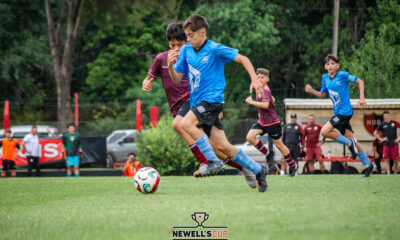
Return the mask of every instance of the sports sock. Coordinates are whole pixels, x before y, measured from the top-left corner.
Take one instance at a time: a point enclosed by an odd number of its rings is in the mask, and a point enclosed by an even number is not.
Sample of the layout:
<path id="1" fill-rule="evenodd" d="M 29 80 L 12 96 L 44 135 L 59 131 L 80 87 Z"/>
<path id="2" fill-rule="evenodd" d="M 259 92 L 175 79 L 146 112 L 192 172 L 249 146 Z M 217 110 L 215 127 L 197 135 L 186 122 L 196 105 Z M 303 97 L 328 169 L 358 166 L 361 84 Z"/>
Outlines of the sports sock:
<path id="1" fill-rule="evenodd" d="M 289 153 L 288 155 L 284 156 L 284 160 L 286 160 L 286 161 L 290 167 L 292 167 L 296 164 L 295 163 L 292 158 L 291 154 Z"/>
<path id="2" fill-rule="evenodd" d="M 225 163 L 231 166 L 240 170 L 244 169 L 243 168 L 240 164 L 234 161 L 228 157 L 224 160 L 224 164 Z"/>
<path id="3" fill-rule="evenodd" d="M 338 137 L 334 140 L 337 142 L 345 145 L 350 145 L 351 143 L 351 141 L 347 138 L 343 136 L 343 135 L 339 133 Z"/>
<path id="4" fill-rule="evenodd" d="M 260 173 L 262 169 L 260 164 L 249 158 L 242 150 L 243 149 L 239 149 L 238 153 L 236 154 L 232 160 L 236 162 L 241 165 L 241 166 L 246 168 L 253 172 L 255 174 L 256 174 Z"/>
<path id="5" fill-rule="evenodd" d="M 189 146 L 189 148 L 192 152 L 195 157 L 200 164 L 208 164 L 208 160 L 207 159 L 196 144 L 192 144 L 194 145 Z"/>
<path id="6" fill-rule="evenodd" d="M 361 151 L 357 153 L 357 154 L 360 160 L 363 164 L 365 166 L 369 166 L 370 161 L 369 160 L 369 159 L 364 150 Z"/>
<path id="7" fill-rule="evenodd" d="M 80 177 L 80 174 L 75 174 L 75 177 Z"/>
<path id="8" fill-rule="evenodd" d="M 263 144 L 261 140 L 259 140 L 257 144 L 255 146 L 260 152 L 267 156 L 268 154 L 268 150 Z"/>
<path id="9" fill-rule="evenodd" d="M 67 177 L 71 177 L 72 175 L 71 174 L 67 174 Z"/>
<path id="10" fill-rule="evenodd" d="M 195 141 L 195 143 L 208 161 L 211 162 L 220 161 L 217 157 L 208 140 L 208 138 L 206 134 L 205 134 Z"/>

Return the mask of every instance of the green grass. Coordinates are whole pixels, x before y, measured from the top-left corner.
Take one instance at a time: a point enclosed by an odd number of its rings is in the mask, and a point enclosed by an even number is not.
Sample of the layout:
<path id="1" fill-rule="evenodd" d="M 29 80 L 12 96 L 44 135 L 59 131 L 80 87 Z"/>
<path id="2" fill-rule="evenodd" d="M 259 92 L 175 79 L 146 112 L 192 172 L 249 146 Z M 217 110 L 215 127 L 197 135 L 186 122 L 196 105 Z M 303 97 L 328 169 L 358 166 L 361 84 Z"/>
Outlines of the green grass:
<path id="1" fill-rule="evenodd" d="M 243 176 L 221 176 L 202 179 L 196 179 L 192 177 L 162 177 L 159 190 L 155 194 L 145 195 L 136 191 L 131 179 L 121 177 L 41 178 L 14 178 L 0 179 L 0 239 L 168 239 L 172 239 L 172 226 L 191 226 L 195 225 L 190 215 L 196 211 L 206 211 L 210 216 L 204 226 L 228 226 L 228 239 L 246 240 L 287 239 L 400 239 L 400 176 L 375 175 L 367 179 L 357 175 L 339 175 L 301 176 L 291 178 L 280 176 L 269 176 L 269 190 L 263 194 L 246 186 Z"/>

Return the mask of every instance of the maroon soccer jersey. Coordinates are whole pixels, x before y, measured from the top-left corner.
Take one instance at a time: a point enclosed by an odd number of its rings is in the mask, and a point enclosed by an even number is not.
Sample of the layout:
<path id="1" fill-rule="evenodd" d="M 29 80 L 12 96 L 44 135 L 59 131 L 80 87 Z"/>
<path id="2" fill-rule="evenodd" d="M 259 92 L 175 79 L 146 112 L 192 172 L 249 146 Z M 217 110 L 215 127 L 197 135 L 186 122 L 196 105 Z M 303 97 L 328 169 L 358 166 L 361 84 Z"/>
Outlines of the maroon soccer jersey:
<path id="1" fill-rule="evenodd" d="M 274 109 L 274 104 L 272 95 L 270 90 L 268 86 L 264 86 L 264 95 L 262 98 L 258 98 L 257 96 L 256 100 L 259 102 L 269 102 L 269 106 L 268 109 L 258 108 L 259 116 L 260 117 L 258 121 L 262 126 L 269 126 L 280 122 L 279 118 Z"/>
<path id="2" fill-rule="evenodd" d="M 168 52 L 164 52 L 157 55 L 149 70 L 148 75 L 155 78 L 159 76 L 161 77 L 168 101 L 171 113 L 175 117 L 179 110 L 183 102 L 189 101 L 190 92 L 188 82 L 184 75 L 182 79 L 178 84 L 174 83 L 169 74 L 167 60 L 168 56 Z"/>
<path id="3" fill-rule="evenodd" d="M 313 124 L 315 125 L 307 125 L 304 129 L 303 138 L 305 141 L 305 146 L 306 148 L 310 148 L 317 147 L 317 145 L 319 142 L 320 132 L 322 128 L 322 126 L 318 124 Z"/>

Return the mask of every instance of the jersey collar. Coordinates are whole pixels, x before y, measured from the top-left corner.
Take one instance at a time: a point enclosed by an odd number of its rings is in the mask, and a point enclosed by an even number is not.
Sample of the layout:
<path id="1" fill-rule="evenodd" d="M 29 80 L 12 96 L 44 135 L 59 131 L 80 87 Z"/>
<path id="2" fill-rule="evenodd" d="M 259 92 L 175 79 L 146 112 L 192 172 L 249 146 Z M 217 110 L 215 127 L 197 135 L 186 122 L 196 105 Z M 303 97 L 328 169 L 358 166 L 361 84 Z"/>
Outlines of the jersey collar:
<path id="1" fill-rule="evenodd" d="M 207 38 L 201 46 L 200 46 L 198 50 L 197 50 L 194 48 L 193 48 L 196 53 L 200 52 L 203 47 L 205 46 L 208 41 L 208 40 Z"/>

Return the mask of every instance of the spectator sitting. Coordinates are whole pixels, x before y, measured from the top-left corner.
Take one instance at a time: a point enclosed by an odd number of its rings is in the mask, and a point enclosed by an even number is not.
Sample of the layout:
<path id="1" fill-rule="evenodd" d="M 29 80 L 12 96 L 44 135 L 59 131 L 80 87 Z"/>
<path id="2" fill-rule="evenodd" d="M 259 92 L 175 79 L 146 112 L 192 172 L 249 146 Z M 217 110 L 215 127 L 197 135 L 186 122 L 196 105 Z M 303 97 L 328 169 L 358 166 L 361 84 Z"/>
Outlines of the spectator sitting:
<path id="1" fill-rule="evenodd" d="M 134 177 L 137 171 L 141 168 L 141 163 L 136 159 L 136 155 L 135 153 L 131 153 L 128 155 L 128 159 L 125 163 L 123 169 L 124 175 L 128 177 Z"/>

